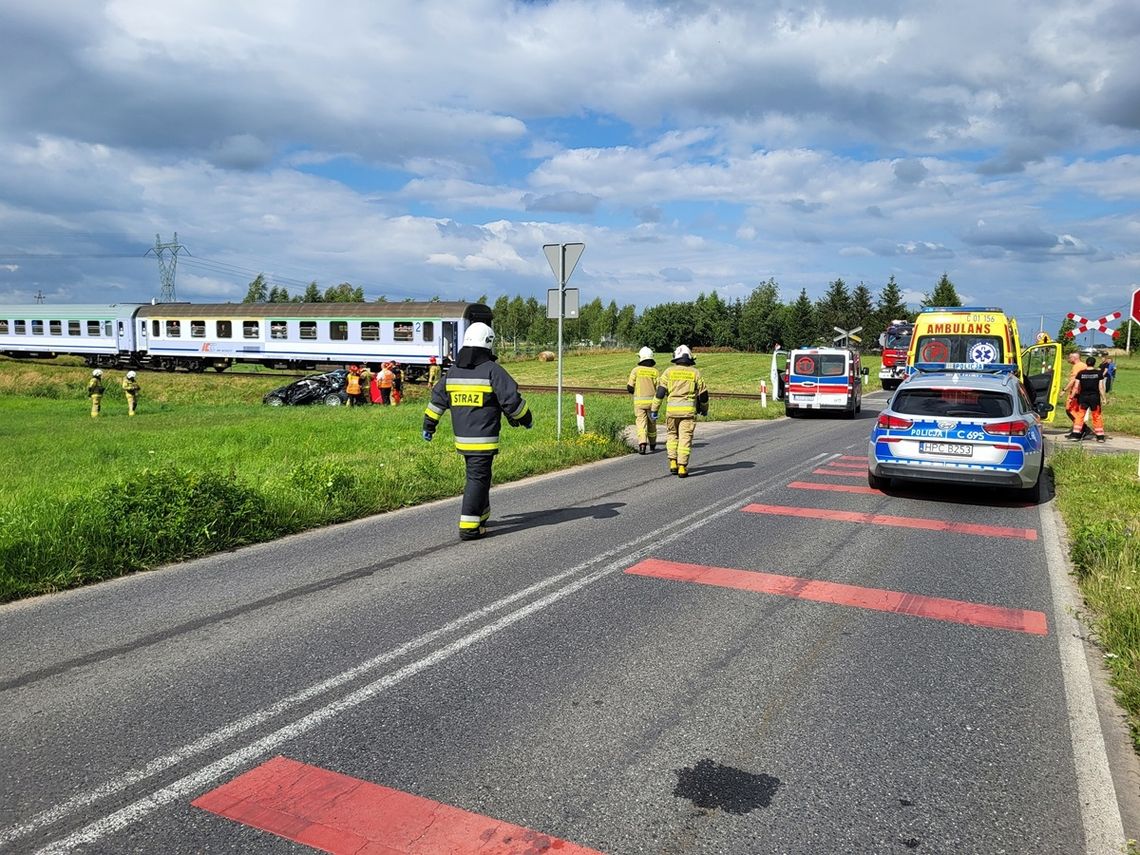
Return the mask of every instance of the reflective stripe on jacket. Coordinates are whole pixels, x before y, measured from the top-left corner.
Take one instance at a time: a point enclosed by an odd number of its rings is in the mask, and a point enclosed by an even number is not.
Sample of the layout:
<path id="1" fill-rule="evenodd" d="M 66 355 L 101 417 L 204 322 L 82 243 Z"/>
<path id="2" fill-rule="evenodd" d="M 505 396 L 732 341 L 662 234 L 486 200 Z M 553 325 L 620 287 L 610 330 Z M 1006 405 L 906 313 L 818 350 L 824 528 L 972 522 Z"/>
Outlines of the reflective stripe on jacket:
<path id="1" fill-rule="evenodd" d="M 699 370 L 693 364 L 683 365 L 674 364 L 666 368 L 660 376 L 652 409 L 657 412 L 663 399 L 667 398 L 667 416 L 673 418 L 696 417 L 699 402 L 707 401 L 708 395 L 707 389 Z"/>
<path id="2" fill-rule="evenodd" d="M 634 397 L 633 403 L 635 407 L 650 406 L 653 402 L 659 378 L 657 368 L 638 364 L 631 372 L 627 382 L 627 390 L 631 391 Z"/>
<path id="3" fill-rule="evenodd" d="M 499 448 L 499 434 L 503 415 L 513 422 L 525 419 L 529 412 L 527 405 L 520 393 L 516 381 L 495 361 L 489 359 L 471 367 L 452 366 L 446 376 L 433 387 L 430 402 L 425 410 L 424 431 L 434 432 L 444 411 L 450 408 L 456 448 L 462 454 L 496 454 Z"/>

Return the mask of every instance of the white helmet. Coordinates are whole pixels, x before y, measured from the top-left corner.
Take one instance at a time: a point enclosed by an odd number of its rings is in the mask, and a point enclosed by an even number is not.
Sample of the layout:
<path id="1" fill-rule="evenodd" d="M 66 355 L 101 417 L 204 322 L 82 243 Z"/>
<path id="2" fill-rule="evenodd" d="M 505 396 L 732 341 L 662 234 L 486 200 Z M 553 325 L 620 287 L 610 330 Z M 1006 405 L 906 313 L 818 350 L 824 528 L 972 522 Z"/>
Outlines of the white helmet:
<path id="1" fill-rule="evenodd" d="M 692 358 L 691 350 L 686 345 L 680 345 L 675 349 L 673 359 L 678 360 L 685 357 Z"/>
<path id="2" fill-rule="evenodd" d="M 97 378 L 102 376 L 102 372 L 103 373 L 101 369 L 94 369 L 92 372 L 92 376 Z"/>
<path id="3" fill-rule="evenodd" d="M 127 379 L 132 380 L 136 378 L 136 372 L 133 370 L 127 372 L 126 377 Z"/>
<path id="4" fill-rule="evenodd" d="M 643 361 L 648 360 L 653 358 L 654 354 L 653 350 L 647 346 L 640 348 L 638 353 L 639 359 Z"/>
<path id="5" fill-rule="evenodd" d="M 465 332 L 462 344 L 463 347 L 476 347 L 481 348 L 490 349 L 494 346 L 495 335 L 491 327 L 481 322 L 477 322 L 470 325 Z"/>

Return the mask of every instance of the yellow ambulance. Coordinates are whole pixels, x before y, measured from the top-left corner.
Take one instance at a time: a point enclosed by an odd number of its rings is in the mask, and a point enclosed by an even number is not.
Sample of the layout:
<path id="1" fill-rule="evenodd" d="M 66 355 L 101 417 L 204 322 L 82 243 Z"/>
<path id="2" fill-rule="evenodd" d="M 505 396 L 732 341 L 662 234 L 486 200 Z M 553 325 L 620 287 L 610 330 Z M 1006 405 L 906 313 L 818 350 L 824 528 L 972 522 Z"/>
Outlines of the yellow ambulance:
<path id="1" fill-rule="evenodd" d="M 914 373 L 920 364 L 926 371 L 941 365 L 947 370 L 963 370 L 985 366 L 990 368 L 1005 367 L 1016 373 L 1028 390 L 1031 398 L 1052 404 L 1054 408 L 1043 420 L 1052 423 L 1058 409 L 1058 399 L 1063 380 L 1061 368 L 1061 344 L 1047 341 L 1023 349 L 1020 342 L 1016 320 L 1006 315 L 1001 308 L 985 307 L 923 307 L 915 321 L 907 362 L 909 373 Z"/>

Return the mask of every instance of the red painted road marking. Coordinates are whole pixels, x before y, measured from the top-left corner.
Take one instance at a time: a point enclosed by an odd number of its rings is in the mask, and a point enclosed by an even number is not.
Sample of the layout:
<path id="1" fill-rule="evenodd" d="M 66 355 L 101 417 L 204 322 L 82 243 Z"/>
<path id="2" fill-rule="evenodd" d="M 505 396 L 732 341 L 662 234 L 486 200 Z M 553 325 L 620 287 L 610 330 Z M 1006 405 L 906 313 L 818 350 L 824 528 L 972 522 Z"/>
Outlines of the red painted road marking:
<path id="1" fill-rule="evenodd" d="M 862 467 L 858 469 L 834 469 L 822 468 L 814 470 L 812 474 L 841 476 L 844 477 L 864 477 L 866 472 L 866 467 Z"/>
<path id="2" fill-rule="evenodd" d="M 278 756 L 195 800 L 192 805 L 333 855 L 494 855 L 523 855 L 527 853 L 558 853 L 562 855 L 602 855 L 595 850 L 424 798 Z"/>
<path id="3" fill-rule="evenodd" d="M 1046 616 L 1042 612 L 988 605 L 781 575 L 650 559 L 646 559 L 627 569 L 626 573 L 730 588 L 907 615 L 957 623 L 1042 635 L 1048 632 Z"/>
<path id="4" fill-rule="evenodd" d="M 861 461 L 865 463 L 867 462 L 868 458 L 866 455 L 843 455 L 836 459 L 843 461 Z"/>
<path id="5" fill-rule="evenodd" d="M 832 484 L 816 482 L 808 482 L 794 481 L 787 484 L 791 488 L 853 493 L 883 495 L 880 490 L 873 489 L 867 486 L 843 484 Z"/>
<path id="6" fill-rule="evenodd" d="M 1038 536 L 1036 530 L 1030 529 L 961 523 L 932 519 L 903 517 L 825 509 L 792 507 L 757 504 L 750 504 L 741 509 L 746 512 L 821 519 L 950 532 L 954 533 L 1031 540 L 1036 540 Z"/>

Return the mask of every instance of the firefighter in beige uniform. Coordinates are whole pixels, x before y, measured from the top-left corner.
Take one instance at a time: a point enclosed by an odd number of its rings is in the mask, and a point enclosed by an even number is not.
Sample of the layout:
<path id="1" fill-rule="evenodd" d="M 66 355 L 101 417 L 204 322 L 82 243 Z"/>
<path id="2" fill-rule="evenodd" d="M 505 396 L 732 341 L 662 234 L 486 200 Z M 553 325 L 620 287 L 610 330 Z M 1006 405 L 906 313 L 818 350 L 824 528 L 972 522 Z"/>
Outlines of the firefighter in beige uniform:
<path id="1" fill-rule="evenodd" d="M 627 383 L 627 391 L 632 394 L 636 425 L 638 448 L 640 454 L 646 454 L 648 450 L 655 450 L 657 442 L 656 422 L 650 416 L 659 377 L 651 347 L 642 347 L 638 354 L 640 360 L 630 373 Z"/>
<path id="2" fill-rule="evenodd" d="M 137 380 L 137 375 L 135 370 L 128 371 L 121 383 L 128 405 L 128 413 L 130 417 L 136 415 L 138 397 L 141 387 Z"/>
<path id="3" fill-rule="evenodd" d="M 708 414 L 708 390 L 687 346 L 681 345 L 675 350 L 671 365 L 661 373 L 651 410 L 651 417 L 655 422 L 662 401 L 667 399 L 666 421 L 667 437 L 666 447 L 668 456 L 670 473 L 685 478 L 691 452 L 696 416 Z"/>
<path id="4" fill-rule="evenodd" d="M 91 401 L 91 417 L 98 417 L 100 414 L 102 397 L 104 393 L 104 388 L 101 377 L 103 373 L 101 369 L 93 369 L 87 388 L 87 393 Z"/>

